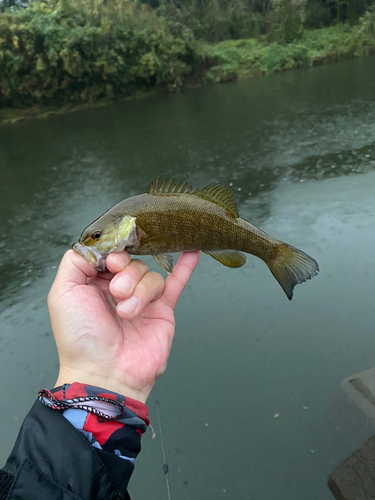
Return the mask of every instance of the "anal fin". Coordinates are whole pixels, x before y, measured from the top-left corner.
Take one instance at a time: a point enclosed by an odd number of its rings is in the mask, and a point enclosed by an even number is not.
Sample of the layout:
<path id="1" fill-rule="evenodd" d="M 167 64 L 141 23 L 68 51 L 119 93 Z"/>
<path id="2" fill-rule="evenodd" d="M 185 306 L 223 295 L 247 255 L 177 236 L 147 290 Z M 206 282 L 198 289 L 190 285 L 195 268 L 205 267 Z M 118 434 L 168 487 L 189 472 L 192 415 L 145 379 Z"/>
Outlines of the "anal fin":
<path id="1" fill-rule="evenodd" d="M 224 265 L 231 268 L 239 268 L 245 265 L 247 258 L 243 253 L 238 251 L 232 250 L 222 250 L 220 251 L 205 251 L 203 252 L 212 257 L 219 262 Z"/>
<path id="2" fill-rule="evenodd" d="M 158 255 L 153 255 L 154 258 L 160 267 L 169 274 L 171 274 L 173 270 L 174 265 L 172 256 L 168 254 L 156 254 Z"/>

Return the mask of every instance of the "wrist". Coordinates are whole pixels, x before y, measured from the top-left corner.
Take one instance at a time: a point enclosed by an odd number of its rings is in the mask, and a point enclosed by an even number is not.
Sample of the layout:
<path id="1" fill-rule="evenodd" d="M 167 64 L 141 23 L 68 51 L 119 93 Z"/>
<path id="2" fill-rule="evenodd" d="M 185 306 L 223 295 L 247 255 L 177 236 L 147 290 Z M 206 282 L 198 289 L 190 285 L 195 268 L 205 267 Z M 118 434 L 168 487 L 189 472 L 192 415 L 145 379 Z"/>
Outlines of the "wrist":
<path id="1" fill-rule="evenodd" d="M 71 384 L 75 382 L 88 385 L 101 387 L 102 388 L 122 395 L 123 396 L 145 403 L 151 391 L 152 387 L 149 386 L 141 389 L 135 389 L 126 384 L 113 379 L 109 377 L 105 377 L 94 373 L 88 373 L 77 369 L 64 366 L 60 366 L 59 374 L 55 386 L 56 388 L 65 384 Z"/>

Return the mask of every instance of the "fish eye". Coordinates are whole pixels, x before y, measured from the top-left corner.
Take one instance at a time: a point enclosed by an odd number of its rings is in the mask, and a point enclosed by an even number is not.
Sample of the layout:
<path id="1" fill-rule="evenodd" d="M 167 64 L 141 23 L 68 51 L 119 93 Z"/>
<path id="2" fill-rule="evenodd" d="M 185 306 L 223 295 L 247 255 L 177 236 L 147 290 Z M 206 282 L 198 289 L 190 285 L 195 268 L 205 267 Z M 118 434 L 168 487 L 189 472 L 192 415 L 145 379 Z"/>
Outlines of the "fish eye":
<path id="1" fill-rule="evenodd" d="M 101 231 L 96 231 L 96 232 L 92 234 L 92 238 L 95 240 L 97 240 L 101 237 L 102 233 Z"/>

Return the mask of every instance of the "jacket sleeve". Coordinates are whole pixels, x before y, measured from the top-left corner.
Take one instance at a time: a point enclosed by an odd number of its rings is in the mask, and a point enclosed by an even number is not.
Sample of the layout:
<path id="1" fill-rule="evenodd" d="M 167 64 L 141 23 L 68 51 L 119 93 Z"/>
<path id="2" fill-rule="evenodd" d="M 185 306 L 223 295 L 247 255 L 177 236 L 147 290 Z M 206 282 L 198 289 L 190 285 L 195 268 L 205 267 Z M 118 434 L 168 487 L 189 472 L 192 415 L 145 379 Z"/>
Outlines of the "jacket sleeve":
<path id="1" fill-rule="evenodd" d="M 134 468 L 134 460 L 125 460 L 114 453 L 101 447 L 97 448 L 92 445 L 82 432 L 76 429 L 62 413 L 43 404 L 37 399 L 24 421 L 14 447 L 4 467 L 0 472 L 0 500 L 48 500 L 52 499 L 61 500 L 75 499 L 86 500 L 104 499 L 109 500 L 121 500 L 130 498 L 127 491 L 128 483 Z M 122 426 L 121 437 L 121 452 L 127 456 L 136 457 L 140 450 L 141 433 L 135 426 Z"/>

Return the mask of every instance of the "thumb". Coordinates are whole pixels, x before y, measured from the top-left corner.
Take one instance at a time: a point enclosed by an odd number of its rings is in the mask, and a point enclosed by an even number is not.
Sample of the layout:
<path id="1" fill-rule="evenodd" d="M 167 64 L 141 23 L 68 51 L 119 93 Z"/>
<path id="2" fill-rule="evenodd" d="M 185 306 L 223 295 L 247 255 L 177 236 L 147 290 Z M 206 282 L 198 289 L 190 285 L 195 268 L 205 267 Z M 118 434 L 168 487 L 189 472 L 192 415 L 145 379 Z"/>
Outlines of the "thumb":
<path id="1" fill-rule="evenodd" d="M 63 294 L 75 287 L 81 285 L 86 285 L 88 278 L 96 276 L 98 272 L 87 263 L 85 259 L 73 250 L 69 250 L 64 254 L 51 289 L 51 294 L 56 293 Z"/>

